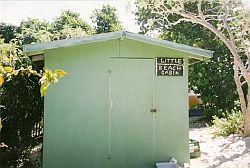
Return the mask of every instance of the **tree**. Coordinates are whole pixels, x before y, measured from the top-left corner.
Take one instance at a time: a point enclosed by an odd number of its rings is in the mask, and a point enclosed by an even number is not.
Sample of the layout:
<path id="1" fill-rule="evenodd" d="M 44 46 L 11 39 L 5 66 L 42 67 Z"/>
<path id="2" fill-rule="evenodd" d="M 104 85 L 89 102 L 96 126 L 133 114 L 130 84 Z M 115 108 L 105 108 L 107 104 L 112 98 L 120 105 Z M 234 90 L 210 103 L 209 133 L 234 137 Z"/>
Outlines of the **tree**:
<path id="1" fill-rule="evenodd" d="M 97 34 L 111 32 L 123 30 L 122 26 L 120 22 L 116 13 L 116 8 L 112 7 L 109 5 L 103 5 L 101 9 L 95 9 L 93 12 L 91 17 L 92 21 L 95 25 L 95 30 Z"/>
<path id="2" fill-rule="evenodd" d="M 222 116 L 222 113 L 226 112 L 230 112 L 234 110 L 238 110 L 240 107 L 234 102 L 238 102 L 239 98 L 236 90 L 236 86 L 233 77 L 232 54 L 222 42 L 211 32 L 207 29 L 202 26 L 197 24 L 195 25 L 189 22 L 182 22 L 178 24 L 168 27 L 163 27 L 156 22 L 149 28 L 147 24 L 148 19 L 152 18 L 152 14 L 150 10 L 146 11 L 138 6 L 137 7 L 136 15 L 137 17 L 137 21 L 140 26 L 140 31 L 144 34 L 153 31 L 158 30 L 160 34 L 159 33 L 159 38 L 196 47 L 212 50 L 214 51 L 213 58 L 209 59 L 189 65 L 189 87 L 193 89 L 197 93 L 201 94 L 203 103 L 201 107 L 205 113 L 208 120 L 212 120 L 212 115 Z M 185 6 L 190 10 L 194 10 L 195 6 L 192 4 L 187 5 L 189 6 Z M 212 23 L 215 25 L 217 23 Z M 230 90 L 226 88 L 231 88 Z"/>
<path id="3" fill-rule="evenodd" d="M 80 18 L 80 14 L 72 11 L 66 10 L 67 11 L 62 11 L 61 15 L 57 17 L 56 18 L 52 24 L 55 35 L 55 39 L 62 39 L 74 37 L 80 37 L 85 36 L 91 34 L 94 32 L 91 26 L 86 23 L 88 22 L 86 22 Z"/>
<path id="4" fill-rule="evenodd" d="M 229 50 L 233 56 L 233 62 L 234 78 L 236 85 L 237 90 L 239 97 L 241 109 L 243 113 L 244 119 L 244 136 L 250 136 L 250 67 L 249 63 L 250 59 L 250 53 L 249 49 L 250 45 L 249 37 L 250 23 L 250 16 L 244 7 L 243 3 L 238 0 L 219 0 L 215 1 L 197 0 L 179 0 L 157 1 L 153 0 L 149 1 L 142 1 L 144 0 L 138 2 L 140 6 L 144 9 L 150 10 L 155 16 L 147 21 L 151 26 L 154 22 L 158 22 L 162 27 L 168 27 L 183 22 L 190 22 L 194 24 L 198 24 L 206 28 L 216 35 L 226 46 Z M 195 10 L 188 10 L 187 5 L 191 3 L 195 6 Z M 247 92 L 244 96 L 243 86 L 246 85 Z M 217 26 L 216 26 L 211 23 L 217 23 Z M 175 17 L 173 20 L 173 15 Z"/>
<path id="5" fill-rule="evenodd" d="M 18 30 L 18 27 L 10 24 L 4 23 L 0 23 L 0 36 L 1 36 L 0 38 L 3 38 L 5 43 L 8 43 L 17 36 L 14 34 L 16 34 Z"/>
<path id="6" fill-rule="evenodd" d="M 50 23 L 46 21 L 41 21 L 37 19 L 29 19 L 26 21 L 21 22 L 20 26 L 19 27 L 19 31 L 16 35 L 16 39 L 18 42 L 20 46 L 25 44 L 29 44 L 34 43 L 51 41 L 54 38 L 53 31 L 52 27 Z"/>

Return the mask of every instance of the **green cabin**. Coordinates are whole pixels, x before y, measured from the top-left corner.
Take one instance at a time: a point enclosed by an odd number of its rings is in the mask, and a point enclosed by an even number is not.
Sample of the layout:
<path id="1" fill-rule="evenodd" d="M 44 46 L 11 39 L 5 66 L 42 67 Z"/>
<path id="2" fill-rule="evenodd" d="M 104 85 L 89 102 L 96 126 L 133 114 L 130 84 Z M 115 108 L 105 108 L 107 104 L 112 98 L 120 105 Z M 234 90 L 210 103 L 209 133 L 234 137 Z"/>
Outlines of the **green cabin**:
<path id="1" fill-rule="evenodd" d="M 56 84 L 51 86 L 45 98 L 44 107 L 44 133 L 43 156 L 43 168 L 153 168 L 157 162 L 166 162 L 172 157 L 176 158 L 180 166 L 189 161 L 189 131 L 188 108 L 188 64 L 198 60 L 209 59 L 212 55 L 212 51 L 197 48 L 123 31 L 90 36 L 29 45 L 25 45 L 23 49 L 33 60 L 39 64 L 43 61 L 45 66 L 53 70 L 63 68 L 69 75 Z"/>

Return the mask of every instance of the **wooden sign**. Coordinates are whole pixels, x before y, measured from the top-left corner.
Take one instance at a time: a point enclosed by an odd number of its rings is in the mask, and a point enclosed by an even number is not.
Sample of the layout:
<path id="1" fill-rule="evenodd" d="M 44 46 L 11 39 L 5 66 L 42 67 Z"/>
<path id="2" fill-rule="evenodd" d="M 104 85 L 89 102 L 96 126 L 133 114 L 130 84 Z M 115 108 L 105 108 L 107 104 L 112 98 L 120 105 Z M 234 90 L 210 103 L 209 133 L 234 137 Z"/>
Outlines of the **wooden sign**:
<path id="1" fill-rule="evenodd" d="M 184 59 L 182 58 L 176 58 L 160 57 L 156 57 L 156 75 L 159 76 L 184 76 Z"/>

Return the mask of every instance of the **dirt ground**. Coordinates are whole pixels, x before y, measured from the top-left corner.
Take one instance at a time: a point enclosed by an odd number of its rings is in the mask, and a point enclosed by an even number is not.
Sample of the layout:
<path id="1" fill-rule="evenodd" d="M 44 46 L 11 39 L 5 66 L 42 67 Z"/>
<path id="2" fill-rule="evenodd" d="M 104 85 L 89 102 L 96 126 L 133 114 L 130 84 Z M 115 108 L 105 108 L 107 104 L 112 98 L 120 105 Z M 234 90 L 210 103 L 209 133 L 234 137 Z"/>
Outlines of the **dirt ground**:
<path id="1" fill-rule="evenodd" d="M 190 125 L 189 135 L 191 139 L 194 139 L 200 142 L 201 155 L 199 158 L 191 159 L 190 162 L 190 167 L 193 168 L 250 168 L 250 137 L 246 138 L 242 138 L 236 135 L 232 135 L 226 138 L 220 137 L 216 137 L 212 134 L 213 128 L 208 126 L 204 126 Z"/>

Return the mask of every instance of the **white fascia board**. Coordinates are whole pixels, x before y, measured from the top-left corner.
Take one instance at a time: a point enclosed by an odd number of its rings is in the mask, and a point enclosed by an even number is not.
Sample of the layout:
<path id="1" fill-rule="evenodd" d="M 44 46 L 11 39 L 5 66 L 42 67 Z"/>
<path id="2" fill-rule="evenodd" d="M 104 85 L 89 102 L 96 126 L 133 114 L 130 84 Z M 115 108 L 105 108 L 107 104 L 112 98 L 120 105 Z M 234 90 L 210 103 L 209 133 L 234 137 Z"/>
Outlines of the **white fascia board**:
<path id="1" fill-rule="evenodd" d="M 51 49 L 74 46 L 78 45 L 91 43 L 104 41 L 121 38 L 123 34 L 123 32 L 114 32 L 110 33 L 106 33 L 94 35 L 78 38 L 73 38 L 69 39 L 59 40 L 49 42 L 45 42 L 33 44 L 24 45 L 23 48 L 24 53 L 30 53 L 42 51 L 50 49 Z"/>
<path id="2" fill-rule="evenodd" d="M 127 33 L 126 36 L 126 38 L 142 42 L 146 43 L 163 47 L 179 51 L 188 53 L 190 54 L 199 56 L 207 58 L 211 58 L 213 55 L 213 51 L 209 50 L 201 49 L 202 48 L 197 48 L 189 46 L 182 44 L 180 44 L 164 40 L 160 40 L 155 38 L 153 38 L 143 35 L 131 33 Z M 201 59 L 203 58 L 197 57 L 197 59 Z"/>

